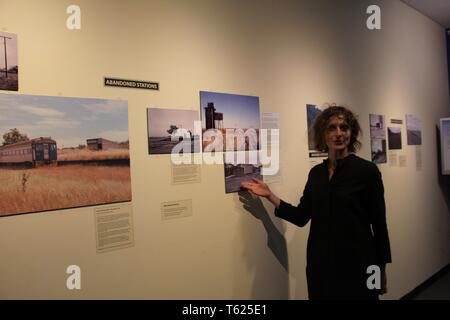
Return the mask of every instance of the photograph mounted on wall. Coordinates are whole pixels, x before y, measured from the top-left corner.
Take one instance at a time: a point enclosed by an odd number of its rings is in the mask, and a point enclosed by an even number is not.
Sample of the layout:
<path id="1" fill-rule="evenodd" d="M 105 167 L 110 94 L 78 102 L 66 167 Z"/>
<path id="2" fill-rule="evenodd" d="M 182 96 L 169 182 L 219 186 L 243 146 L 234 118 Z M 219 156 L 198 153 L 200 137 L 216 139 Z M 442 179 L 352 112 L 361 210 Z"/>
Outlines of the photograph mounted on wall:
<path id="1" fill-rule="evenodd" d="M 17 35 L 10 33 L 0 32 L 0 90 L 18 91 L 18 65 L 17 42 Z"/>
<path id="2" fill-rule="evenodd" d="M 251 96 L 201 91 L 200 98 L 202 125 L 202 133 L 203 137 L 202 144 L 203 152 L 222 151 L 240 151 L 259 150 L 260 109 L 259 104 L 259 97 L 255 96 Z"/>
<path id="3" fill-rule="evenodd" d="M 406 115 L 407 137 L 407 144 L 410 145 L 420 145 L 422 144 L 421 131 L 421 122 L 419 118 L 414 115 Z"/>
<path id="4" fill-rule="evenodd" d="M 173 151 L 177 153 L 196 153 L 200 152 L 200 143 L 201 139 L 200 132 L 196 133 L 194 129 L 194 122 L 199 120 L 197 111 L 191 110 L 161 109 L 163 108 L 147 108 L 148 139 L 148 146 L 149 154 L 171 154 Z"/>
<path id="5" fill-rule="evenodd" d="M 396 127 L 388 127 L 388 141 L 389 149 L 392 150 L 397 150 L 402 149 L 401 129 L 402 128 Z"/>
<path id="6" fill-rule="evenodd" d="M 262 166 L 258 160 L 257 151 L 252 151 L 250 152 L 232 152 L 224 153 L 224 164 L 225 186 L 225 193 L 231 193 L 240 191 L 242 182 L 247 181 L 252 181 L 252 178 L 256 178 L 263 181 L 263 177 L 261 173 Z M 255 161 L 250 160 L 252 157 Z"/>
<path id="7" fill-rule="evenodd" d="M 323 111 L 324 107 L 316 105 L 308 104 L 306 105 L 307 117 L 308 142 L 309 157 L 312 158 L 323 157 L 327 157 L 329 153 L 325 152 L 322 152 L 315 149 L 314 144 L 312 128 L 315 120 L 319 114 Z"/>
<path id="8" fill-rule="evenodd" d="M 126 101 L 24 95 L 0 94 L 0 108 L 2 116 L 0 120 L 0 178 L 2 182 L 0 186 L 0 216 L 4 216 L 122 202 L 131 201 L 131 189 L 128 129 L 128 109 Z"/>
<path id="9" fill-rule="evenodd" d="M 370 114 L 370 127 L 371 149 L 371 156 L 372 162 L 377 164 L 386 163 L 387 161 L 386 139 L 385 116 L 381 115 Z"/>

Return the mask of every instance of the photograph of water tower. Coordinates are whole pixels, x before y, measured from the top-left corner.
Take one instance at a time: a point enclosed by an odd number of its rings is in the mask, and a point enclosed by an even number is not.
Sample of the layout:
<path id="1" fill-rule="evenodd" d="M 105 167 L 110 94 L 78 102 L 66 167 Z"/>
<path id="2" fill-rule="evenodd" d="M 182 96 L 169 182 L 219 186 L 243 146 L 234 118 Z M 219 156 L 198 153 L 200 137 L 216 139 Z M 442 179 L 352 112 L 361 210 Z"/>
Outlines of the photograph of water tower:
<path id="1" fill-rule="evenodd" d="M 251 96 L 201 91 L 200 96 L 203 141 L 202 142 L 203 152 L 220 151 L 242 151 L 259 150 L 260 109 L 259 104 L 259 97 L 255 96 Z M 217 139 L 220 134 L 222 135 L 222 149 L 211 150 L 212 145 L 216 147 Z M 211 138 L 208 138 L 208 133 L 211 133 Z"/>
<path id="2" fill-rule="evenodd" d="M 0 32 L 0 90 L 18 91 L 18 65 L 17 42 L 17 35 L 10 33 Z"/>
<path id="3" fill-rule="evenodd" d="M 0 217 L 28 213 L 131 201 L 131 187 L 128 130 L 128 109 L 126 101 L 24 95 L 0 94 L 0 171 Z"/>
<path id="4" fill-rule="evenodd" d="M 163 109 L 164 108 L 147 108 L 148 140 L 148 154 L 171 154 L 173 150 L 177 153 L 196 153 L 200 152 L 200 135 L 194 132 L 194 122 L 199 120 L 197 111 L 193 110 Z M 174 149 L 175 145 L 178 148 Z"/>

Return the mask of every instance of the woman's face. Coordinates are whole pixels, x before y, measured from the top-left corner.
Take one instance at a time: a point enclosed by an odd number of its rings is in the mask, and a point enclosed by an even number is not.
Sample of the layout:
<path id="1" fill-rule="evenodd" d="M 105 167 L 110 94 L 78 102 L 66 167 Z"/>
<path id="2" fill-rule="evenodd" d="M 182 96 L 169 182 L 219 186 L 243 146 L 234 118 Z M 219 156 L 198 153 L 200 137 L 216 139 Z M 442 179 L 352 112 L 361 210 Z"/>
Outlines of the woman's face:
<path id="1" fill-rule="evenodd" d="M 338 116 L 334 116 L 330 118 L 326 128 L 325 137 L 326 143 L 328 147 L 329 151 L 333 152 L 334 151 L 348 151 L 348 147 L 350 142 L 351 134 L 350 126 L 347 123 L 342 115 Z"/>

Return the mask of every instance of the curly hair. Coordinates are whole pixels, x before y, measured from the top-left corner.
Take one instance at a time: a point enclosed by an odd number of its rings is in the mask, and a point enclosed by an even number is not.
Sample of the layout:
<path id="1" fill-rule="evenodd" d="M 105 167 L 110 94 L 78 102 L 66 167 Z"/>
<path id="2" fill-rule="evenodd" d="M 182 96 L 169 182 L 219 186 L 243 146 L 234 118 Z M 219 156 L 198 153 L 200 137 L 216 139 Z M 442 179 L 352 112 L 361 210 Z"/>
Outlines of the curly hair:
<path id="1" fill-rule="evenodd" d="M 343 106 L 331 105 L 321 112 L 316 118 L 312 127 L 312 131 L 315 149 L 322 152 L 328 152 L 328 147 L 326 143 L 325 136 L 326 130 L 330 119 L 334 116 L 343 116 L 345 120 L 349 126 L 351 131 L 351 136 L 348 148 L 349 152 L 355 152 L 360 149 L 362 145 L 358 138 L 362 133 L 362 131 L 356 116 L 353 113 L 353 112 Z"/>

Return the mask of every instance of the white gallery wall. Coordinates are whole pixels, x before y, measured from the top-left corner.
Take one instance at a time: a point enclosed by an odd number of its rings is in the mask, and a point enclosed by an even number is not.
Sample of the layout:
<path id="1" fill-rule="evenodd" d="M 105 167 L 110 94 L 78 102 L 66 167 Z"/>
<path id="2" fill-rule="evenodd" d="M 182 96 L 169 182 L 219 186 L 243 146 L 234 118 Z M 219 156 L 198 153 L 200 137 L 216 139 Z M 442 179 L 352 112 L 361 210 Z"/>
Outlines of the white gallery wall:
<path id="1" fill-rule="evenodd" d="M 364 133 L 360 156 L 370 160 L 369 113 L 384 114 L 387 120 L 402 119 L 403 148 L 398 153 L 407 157 L 407 167 L 379 165 L 383 176 L 393 263 L 387 266 L 389 292 L 383 299 L 400 298 L 450 262 L 450 213 L 439 182 L 436 124 L 450 113 L 447 71 L 445 33 L 442 27 L 399 1 L 324 0 L 292 1 L 182 0 L 122 1 L 0 0 L 0 31 L 18 34 L 19 94 L 116 99 L 128 100 L 134 232 L 134 247 L 97 254 L 93 207 L 89 207 L 0 218 L 0 299 L 306 299 L 306 243 L 309 227 L 302 229 L 274 217 L 271 205 L 264 201 L 268 216 L 260 212 L 261 220 L 243 209 L 237 194 L 225 194 L 223 165 L 201 165 L 201 183 L 173 186 L 170 181 L 171 164 L 169 155 L 149 156 L 147 144 L 147 107 L 200 110 L 199 90 L 259 96 L 262 112 L 279 112 L 281 119 L 280 154 L 282 181 L 270 186 L 284 200 L 298 204 L 310 166 L 307 150 L 306 104 L 338 103 L 346 105 L 358 114 Z M 417 115 L 422 121 L 422 170 L 416 169 L 416 146 L 406 145 L 406 113 Z M 162 221 L 160 207 L 162 202 L 192 198 L 193 216 Z M 104 87 L 104 76 L 160 82 L 160 91 Z M 66 8 L 73 3 L 81 7 L 81 30 L 68 30 Z M 373 3 L 381 7 L 381 30 L 368 30 L 366 8 Z M 74 264 L 81 267 L 81 290 L 68 290 L 66 268 Z"/>

